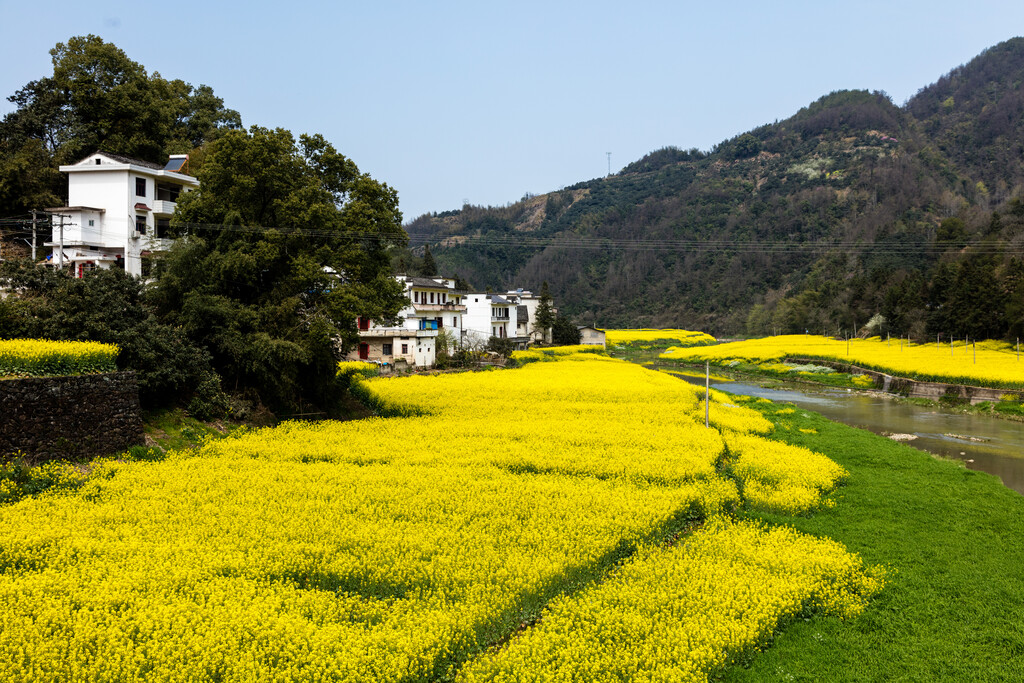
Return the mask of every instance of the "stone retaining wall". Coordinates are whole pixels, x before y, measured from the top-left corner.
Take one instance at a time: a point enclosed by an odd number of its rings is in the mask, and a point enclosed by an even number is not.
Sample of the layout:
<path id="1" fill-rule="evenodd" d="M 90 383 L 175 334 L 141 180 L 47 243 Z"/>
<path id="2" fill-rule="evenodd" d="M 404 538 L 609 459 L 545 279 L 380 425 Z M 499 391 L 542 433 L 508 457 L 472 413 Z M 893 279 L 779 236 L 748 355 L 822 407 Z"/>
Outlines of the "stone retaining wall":
<path id="1" fill-rule="evenodd" d="M 143 442 L 143 433 L 135 373 L 117 372 L 91 375 L 11 379 L 0 380 L 0 459 L 6 459 L 19 451 L 33 464 L 52 459 L 79 459 L 102 455 L 111 455 Z"/>
<path id="2" fill-rule="evenodd" d="M 815 364 L 833 368 L 842 372 L 867 375 L 873 378 L 877 389 L 907 397 L 924 398 L 937 401 L 943 398 L 969 402 L 973 404 L 984 402 L 997 402 L 1004 396 L 1009 394 L 1024 397 L 1023 391 L 921 381 L 892 376 L 882 372 L 845 363 L 815 359 L 787 358 L 787 361 L 804 364 Z"/>

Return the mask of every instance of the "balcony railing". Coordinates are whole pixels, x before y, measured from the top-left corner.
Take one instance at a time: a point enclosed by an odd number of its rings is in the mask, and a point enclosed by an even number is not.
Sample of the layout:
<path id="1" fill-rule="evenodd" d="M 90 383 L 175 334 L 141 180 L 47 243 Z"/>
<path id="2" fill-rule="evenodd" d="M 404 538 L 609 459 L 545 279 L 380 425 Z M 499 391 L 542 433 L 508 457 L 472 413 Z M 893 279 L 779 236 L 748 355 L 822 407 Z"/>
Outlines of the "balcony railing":
<path id="1" fill-rule="evenodd" d="M 174 214 L 176 207 L 176 203 L 171 201 L 163 200 L 155 200 L 153 203 L 153 215 L 163 215 L 168 216 Z"/>
<path id="2" fill-rule="evenodd" d="M 466 312 L 466 306 L 462 304 L 456 304 L 452 302 L 428 304 L 420 302 L 413 302 L 413 308 L 418 311 L 441 311 L 462 312 Z"/>

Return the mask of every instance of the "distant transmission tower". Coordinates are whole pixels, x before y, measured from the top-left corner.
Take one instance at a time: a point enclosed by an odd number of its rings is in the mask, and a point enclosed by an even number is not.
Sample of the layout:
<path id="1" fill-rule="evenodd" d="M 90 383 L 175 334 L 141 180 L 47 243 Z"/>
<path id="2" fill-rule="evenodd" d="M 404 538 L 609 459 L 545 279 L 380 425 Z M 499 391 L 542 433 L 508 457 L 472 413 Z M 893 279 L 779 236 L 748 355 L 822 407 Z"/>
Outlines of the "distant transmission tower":
<path id="1" fill-rule="evenodd" d="M 611 172 L 611 165 L 610 160 L 611 156 L 611 152 L 606 152 L 608 164 L 608 175 L 610 178 Z"/>

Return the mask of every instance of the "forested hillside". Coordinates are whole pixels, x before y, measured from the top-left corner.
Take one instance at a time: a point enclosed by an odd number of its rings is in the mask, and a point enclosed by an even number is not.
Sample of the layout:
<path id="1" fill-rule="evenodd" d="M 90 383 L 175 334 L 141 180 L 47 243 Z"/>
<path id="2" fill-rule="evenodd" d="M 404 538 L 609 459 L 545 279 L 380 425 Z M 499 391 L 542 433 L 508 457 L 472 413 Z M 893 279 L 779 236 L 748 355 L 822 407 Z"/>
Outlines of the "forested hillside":
<path id="1" fill-rule="evenodd" d="M 720 334 L 860 330 L 874 317 L 873 332 L 927 336 L 1013 337 L 1021 334 L 1024 308 L 1024 87 L 1024 39 L 1016 38 L 992 48 L 923 89 L 900 108 L 881 92 L 845 91 L 830 93 L 786 119 L 724 141 L 708 152 L 667 147 L 651 153 L 615 174 L 497 208 L 473 207 L 421 216 L 405 226 L 416 244 L 428 243 L 441 271 L 459 274 L 479 287 L 536 286 L 547 280 L 562 310 L 583 322 L 609 326 L 681 326 Z"/>

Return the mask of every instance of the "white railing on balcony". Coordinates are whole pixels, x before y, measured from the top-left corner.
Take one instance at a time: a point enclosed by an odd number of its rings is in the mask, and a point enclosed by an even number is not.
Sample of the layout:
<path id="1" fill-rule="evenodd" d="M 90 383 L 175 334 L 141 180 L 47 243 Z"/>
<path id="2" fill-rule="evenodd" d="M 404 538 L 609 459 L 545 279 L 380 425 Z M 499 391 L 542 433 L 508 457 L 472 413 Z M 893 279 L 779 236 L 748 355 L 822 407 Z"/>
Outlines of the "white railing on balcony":
<path id="1" fill-rule="evenodd" d="M 176 206 L 175 202 L 164 200 L 155 200 L 153 204 L 153 211 L 154 215 L 171 215 L 175 212 Z"/>

